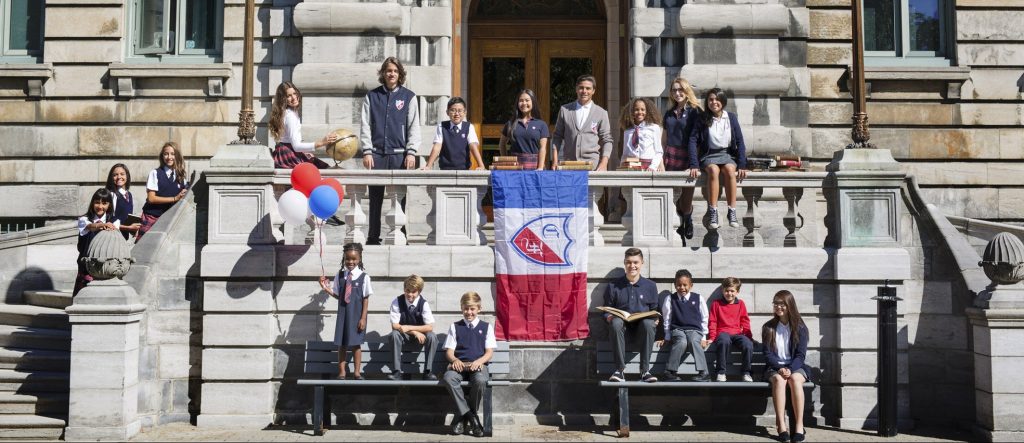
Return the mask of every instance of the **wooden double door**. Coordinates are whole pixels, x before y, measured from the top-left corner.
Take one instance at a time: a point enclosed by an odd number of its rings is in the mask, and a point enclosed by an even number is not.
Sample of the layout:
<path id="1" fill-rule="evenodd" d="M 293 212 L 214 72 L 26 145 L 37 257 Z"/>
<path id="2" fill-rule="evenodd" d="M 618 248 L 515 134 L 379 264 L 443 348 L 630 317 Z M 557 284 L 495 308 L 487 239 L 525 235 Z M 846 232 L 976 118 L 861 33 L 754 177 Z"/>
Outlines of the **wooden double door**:
<path id="1" fill-rule="evenodd" d="M 469 119 L 479 125 L 485 148 L 493 148 L 504 123 L 515 114 L 518 90 L 532 89 L 537 97 L 537 106 L 544 121 L 553 130 L 560 106 L 576 99 L 575 82 L 577 77 L 584 74 L 592 74 L 598 82 L 598 88 L 605 88 L 605 42 L 601 40 L 569 39 L 521 39 L 475 38 L 470 43 Z M 604 107 L 604 94 L 596 93 L 595 101 Z"/>

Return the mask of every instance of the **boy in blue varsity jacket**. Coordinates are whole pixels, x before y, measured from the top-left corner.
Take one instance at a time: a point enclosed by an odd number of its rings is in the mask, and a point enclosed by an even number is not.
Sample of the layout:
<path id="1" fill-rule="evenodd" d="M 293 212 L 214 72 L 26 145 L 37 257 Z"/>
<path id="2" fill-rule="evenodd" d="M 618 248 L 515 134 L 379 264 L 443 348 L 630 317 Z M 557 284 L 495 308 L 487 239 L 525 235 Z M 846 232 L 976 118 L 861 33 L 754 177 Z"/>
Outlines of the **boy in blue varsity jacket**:
<path id="1" fill-rule="evenodd" d="M 437 341 L 436 336 L 433 331 L 434 317 L 427 301 L 420 295 L 424 285 L 424 281 L 420 276 L 413 274 L 406 278 L 404 282 L 404 294 L 399 296 L 391 303 L 390 312 L 390 318 L 392 329 L 389 339 L 392 348 L 393 358 L 393 371 L 389 378 L 393 380 L 402 380 L 403 376 L 401 361 L 402 348 L 405 343 L 414 341 L 421 346 L 426 354 L 426 364 L 423 375 L 424 380 L 437 380 L 436 376 L 431 372 L 436 351 Z"/>
<path id="2" fill-rule="evenodd" d="M 489 376 L 487 366 L 497 346 L 494 331 L 490 324 L 478 318 L 481 307 L 481 298 L 477 293 L 470 291 L 462 296 L 460 303 L 464 319 L 453 323 L 449 330 L 444 346 L 449 367 L 443 377 L 445 386 L 455 400 L 458 413 L 453 419 L 451 431 L 455 434 L 470 433 L 478 437 L 483 436 L 483 427 L 477 414 Z M 468 378 L 470 382 L 470 390 L 471 404 L 467 402 L 460 382 Z"/>
<path id="3" fill-rule="evenodd" d="M 706 303 L 700 294 L 690 291 L 693 285 L 692 275 L 688 270 L 680 269 L 675 276 L 675 284 L 676 292 L 666 297 L 661 310 L 664 321 L 664 339 L 656 342 L 660 348 L 667 339 L 671 344 L 669 358 L 663 379 L 667 381 L 680 381 L 677 371 L 687 351 L 692 353 L 698 374 L 692 381 L 710 382 L 704 350 L 708 345 L 707 339 L 709 314 Z"/>

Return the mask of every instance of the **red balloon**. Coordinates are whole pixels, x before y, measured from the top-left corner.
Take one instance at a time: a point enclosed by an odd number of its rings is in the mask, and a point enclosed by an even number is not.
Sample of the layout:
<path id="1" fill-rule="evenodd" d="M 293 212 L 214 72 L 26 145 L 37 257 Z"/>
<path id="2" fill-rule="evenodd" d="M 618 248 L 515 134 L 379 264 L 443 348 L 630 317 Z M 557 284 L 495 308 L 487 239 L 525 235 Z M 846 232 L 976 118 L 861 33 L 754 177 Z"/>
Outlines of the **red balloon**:
<path id="1" fill-rule="evenodd" d="M 339 199 L 339 204 L 343 201 L 345 193 L 343 187 L 340 182 L 336 179 L 332 178 L 323 179 L 318 185 L 326 185 L 330 187 L 336 191 L 338 195 Z"/>
<path id="2" fill-rule="evenodd" d="M 318 168 L 311 163 L 301 163 L 292 170 L 291 177 L 291 181 L 292 187 L 308 197 L 314 188 L 318 186 L 322 179 Z"/>

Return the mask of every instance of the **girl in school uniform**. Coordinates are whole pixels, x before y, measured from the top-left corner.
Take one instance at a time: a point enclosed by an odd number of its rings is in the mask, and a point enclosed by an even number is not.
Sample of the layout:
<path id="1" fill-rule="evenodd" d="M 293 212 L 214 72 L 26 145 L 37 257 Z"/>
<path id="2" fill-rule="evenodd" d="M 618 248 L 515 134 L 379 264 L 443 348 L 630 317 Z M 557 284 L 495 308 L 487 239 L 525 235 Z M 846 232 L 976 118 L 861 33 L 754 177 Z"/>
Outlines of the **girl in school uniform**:
<path id="1" fill-rule="evenodd" d="M 725 182 L 728 210 L 727 217 L 729 225 L 734 228 L 739 227 L 736 211 L 737 181 L 746 178 L 746 150 L 739 122 L 735 113 L 724 111 L 729 99 L 721 88 L 713 88 L 705 93 L 703 118 L 696 119 L 688 145 L 690 168 L 696 168 L 699 160 L 700 167 L 707 175 L 707 192 L 709 224 L 710 229 L 716 230 L 720 227 L 717 206 L 722 181 Z"/>
<path id="2" fill-rule="evenodd" d="M 684 77 L 676 77 L 671 83 L 668 97 L 673 107 L 666 111 L 663 120 L 664 124 L 663 141 L 665 153 L 664 158 L 664 170 L 669 171 L 686 171 L 694 180 L 699 175 L 699 169 L 690 167 L 690 162 L 688 156 L 688 144 L 695 120 L 699 118 L 702 109 L 690 83 Z M 692 204 L 694 192 L 694 187 L 683 187 L 680 198 L 676 203 L 676 210 L 681 218 L 680 227 L 676 230 L 684 241 L 693 238 Z"/>
<path id="3" fill-rule="evenodd" d="M 365 335 L 369 300 L 365 300 L 373 294 L 370 276 L 365 272 L 362 260 L 362 245 L 358 243 L 349 243 L 343 246 L 342 267 L 335 276 L 332 283 L 328 283 L 327 277 L 323 276 L 319 279 L 321 287 L 329 296 L 338 299 L 339 304 L 336 322 L 334 343 L 339 349 L 339 370 L 338 379 L 344 380 L 347 375 L 347 354 L 350 349 L 354 356 L 354 380 L 361 380 L 361 347 Z"/>
<path id="4" fill-rule="evenodd" d="M 299 116 L 301 109 L 301 93 L 293 83 L 287 81 L 280 84 L 276 90 L 268 126 L 271 133 L 277 142 L 272 154 L 276 169 L 292 169 L 299 164 L 306 162 L 312 163 L 320 169 L 328 169 L 329 165 L 313 155 L 314 150 L 335 142 L 337 137 L 333 132 L 318 141 L 314 142 L 303 142 L 301 134 L 301 122 Z"/>
<path id="5" fill-rule="evenodd" d="M 623 109 L 620 121 L 620 127 L 624 128 L 622 158 L 639 158 L 645 169 L 649 171 L 656 171 L 661 168 L 664 151 L 662 145 L 662 133 L 660 113 L 652 100 L 644 98 L 634 98 Z"/>
<path id="6" fill-rule="evenodd" d="M 88 250 L 92 240 L 98 232 L 106 230 L 113 231 L 119 230 L 121 224 L 111 215 L 112 197 L 111 192 L 104 188 L 100 188 L 93 194 L 85 214 L 78 219 L 78 227 L 79 235 L 77 245 L 79 253 L 77 262 L 78 271 L 73 292 L 73 297 L 93 279 L 88 273 L 84 264 L 81 259 L 87 256 Z"/>
<path id="7" fill-rule="evenodd" d="M 479 169 L 483 169 L 483 162 L 480 151 L 479 141 L 472 123 L 464 120 L 466 113 L 466 103 L 462 97 L 453 97 L 447 103 L 447 114 L 451 120 L 439 123 L 436 129 L 431 152 L 425 165 L 420 169 L 427 170 L 432 169 L 435 162 L 439 161 L 440 170 L 469 170 L 471 166 L 471 160 L 475 160 Z"/>
<path id="8" fill-rule="evenodd" d="M 119 163 L 113 166 L 109 172 L 105 187 L 113 195 L 113 207 L 111 210 L 114 219 L 120 223 L 120 231 L 125 240 L 129 240 L 129 235 L 138 231 L 141 225 L 140 223 L 135 223 L 131 224 L 127 223 L 128 216 L 134 212 L 134 198 L 130 190 L 131 175 L 126 165 Z"/>
<path id="9" fill-rule="evenodd" d="M 519 157 L 519 163 L 524 170 L 544 170 L 547 159 L 547 155 L 550 133 L 547 123 L 541 120 L 536 96 L 532 90 L 524 89 L 519 92 L 514 112 L 515 118 L 507 122 L 502 130 L 499 145 L 499 150 L 502 156 L 511 154 Z M 558 159 L 553 159 L 556 163 Z"/>
<path id="10" fill-rule="evenodd" d="M 147 198 L 143 208 L 142 222 L 137 234 L 136 241 L 140 240 L 143 235 L 150 230 L 162 214 L 186 196 L 188 187 L 185 162 L 177 143 L 168 141 L 162 146 L 159 157 L 160 166 L 150 172 L 147 181 Z"/>
<path id="11" fill-rule="evenodd" d="M 809 332 L 800 315 L 794 297 L 790 291 L 783 290 L 777 292 L 773 298 L 773 318 L 764 324 L 762 331 L 762 342 L 765 346 L 767 363 L 765 378 L 770 383 L 780 441 L 801 442 L 805 440 L 805 430 L 803 422 L 804 400 L 803 384 L 808 378 L 808 368 L 804 365 L 809 338 Z M 786 391 L 788 387 L 793 405 L 795 427 L 791 438 L 787 427 L 789 422 L 785 419 L 786 409 Z"/>

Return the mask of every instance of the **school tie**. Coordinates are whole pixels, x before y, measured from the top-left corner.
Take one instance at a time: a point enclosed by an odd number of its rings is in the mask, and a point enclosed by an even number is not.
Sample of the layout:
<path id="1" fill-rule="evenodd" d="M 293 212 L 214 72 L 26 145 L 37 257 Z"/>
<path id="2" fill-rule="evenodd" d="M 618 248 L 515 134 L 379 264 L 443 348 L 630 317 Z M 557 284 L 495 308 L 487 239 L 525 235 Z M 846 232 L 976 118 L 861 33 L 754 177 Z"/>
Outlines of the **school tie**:
<path id="1" fill-rule="evenodd" d="M 350 302 L 351 293 L 352 287 L 352 272 L 348 272 L 346 279 L 346 287 L 344 293 L 344 300 L 346 304 Z"/>
<path id="2" fill-rule="evenodd" d="M 634 150 L 638 150 L 639 140 L 639 132 L 640 128 L 639 126 L 635 126 L 631 141 L 631 145 Z"/>

